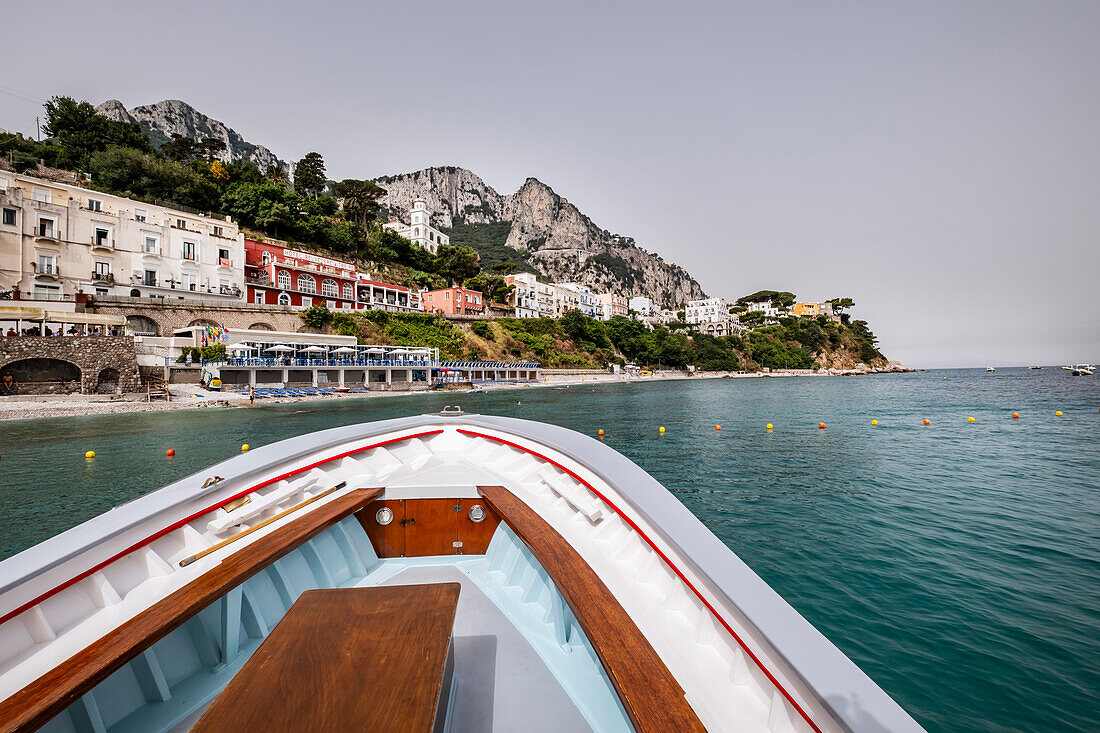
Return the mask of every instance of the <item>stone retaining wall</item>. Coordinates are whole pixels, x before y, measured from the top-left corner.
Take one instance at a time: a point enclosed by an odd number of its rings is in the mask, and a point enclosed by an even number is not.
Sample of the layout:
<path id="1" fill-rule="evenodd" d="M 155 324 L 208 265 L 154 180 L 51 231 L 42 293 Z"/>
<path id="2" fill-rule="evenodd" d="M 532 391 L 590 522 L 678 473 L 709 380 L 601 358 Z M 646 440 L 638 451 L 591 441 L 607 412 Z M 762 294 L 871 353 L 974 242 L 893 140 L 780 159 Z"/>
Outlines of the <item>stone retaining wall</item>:
<path id="1" fill-rule="evenodd" d="M 107 391 L 137 392 L 141 390 L 141 380 L 132 337 L 118 336 L 62 336 L 58 337 L 0 337 L 0 390 L 4 373 L 16 376 L 15 393 L 33 394 L 56 393 L 79 391 L 85 394 Z M 74 365 L 80 374 L 79 384 L 74 380 L 57 380 L 46 372 L 41 380 L 34 377 L 39 368 L 26 369 L 14 363 L 29 359 L 50 359 Z"/>

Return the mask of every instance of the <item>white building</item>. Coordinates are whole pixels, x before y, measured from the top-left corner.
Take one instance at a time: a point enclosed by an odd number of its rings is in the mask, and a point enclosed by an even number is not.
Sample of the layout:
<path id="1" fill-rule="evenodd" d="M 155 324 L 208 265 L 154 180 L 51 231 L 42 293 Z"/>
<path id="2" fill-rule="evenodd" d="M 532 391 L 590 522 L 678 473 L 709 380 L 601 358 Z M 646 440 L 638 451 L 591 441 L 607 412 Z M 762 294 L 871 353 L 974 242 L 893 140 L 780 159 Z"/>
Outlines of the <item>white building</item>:
<path id="1" fill-rule="evenodd" d="M 773 305 L 773 303 L 769 301 L 759 302 L 749 303 L 747 306 L 747 312 L 761 312 L 768 317 L 778 317 L 780 312 L 779 308 Z"/>
<path id="2" fill-rule="evenodd" d="M 652 299 L 642 296 L 637 296 L 629 299 L 628 304 L 629 310 L 636 313 L 643 318 L 652 316 L 656 311 Z"/>
<path id="3" fill-rule="evenodd" d="M 413 207 L 410 212 L 410 224 L 407 225 L 401 222 L 389 222 L 383 227 L 394 231 L 400 236 L 405 237 L 432 254 L 436 254 L 439 246 L 449 244 L 449 236 L 431 226 L 430 221 L 430 215 L 424 200 L 418 198 L 414 202 Z"/>
<path id="4" fill-rule="evenodd" d="M 700 324 L 718 321 L 726 321 L 730 318 L 728 302 L 721 298 L 709 298 L 689 301 L 685 309 L 685 321 L 690 324 Z"/>
<path id="5" fill-rule="evenodd" d="M 592 291 L 587 287 L 578 283 L 568 282 L 564 283 L 556 283 L 555 287 L 562 291 L 563 300 L 568 299 L 575 309 L 579 310 L 586 316 L 600 320 L 604 320 L 604 307 L 597 294 Z M 571 296 L 576 296 L 574 300 Z"/>
<path id="6" fill-rule="evenodd" d="M 77 186 L 0 170 L 0 290 L 18 288 L 22 299 L 71 300 L 76 293 L 238 302 L 244 299 L 244 245 L 237 225 L 229 219 L 186 212 L 85 189 Z"/>
<path id="7" fill-rule="evenodd" d="M 540 317 L 538 290 L 539 283 L 533 273 L 518 273 L 506 276 L 505 282 L 513 287 L 511 302 L 515 318 L 536 318 Z"/>

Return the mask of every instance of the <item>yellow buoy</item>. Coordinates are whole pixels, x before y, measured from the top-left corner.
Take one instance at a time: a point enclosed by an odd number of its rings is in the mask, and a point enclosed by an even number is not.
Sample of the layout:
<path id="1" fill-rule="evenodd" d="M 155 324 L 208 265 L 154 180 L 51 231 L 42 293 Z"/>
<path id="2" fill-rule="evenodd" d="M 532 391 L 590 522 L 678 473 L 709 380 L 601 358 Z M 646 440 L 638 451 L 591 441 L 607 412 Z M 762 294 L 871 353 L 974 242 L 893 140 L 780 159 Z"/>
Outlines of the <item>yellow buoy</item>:
<path id="1" fill-rule="evenodd" d="M 85 458 L 91 459 L 95 457 L 95 452 L 91 450 L 85 452 Z"/>
<path id="2" fill-rule="evenodd" d="M 1063 415 L 1062 411 L 1056 411 L 1055 414 L 1057 416 L 1061 416 Z"/>
<path id="3" fill-rule="evenodd" d="M 968 422 L 972 423 L 975 422 L 975 418 L 971 416 L 967 418 Z"/>
<path id="4" fill-rule="evenodd" d="M 872 420 L 871 423 L 872 426 L 876 426 L 878 425 L 878 421 L 876 420 Z"/>
<path id="5" fill-rule="evenodd" d="M 773 428 L 773 424 L 769 423 L 766 425 L 766 429 L 768 430 L 772 430 Z"/>
<path id="6" fill-rule="evenodd" d="M 665 427 L 661 426 L 660 428 L 659 426 L 659 433 L 664 434 L 665 432 Z"/>
<path id="7" fill-rule="evenodd" d="M 249 444 L 243 444 L 241 447 L 242 452 L 247 452 L 250 448 Z"/>

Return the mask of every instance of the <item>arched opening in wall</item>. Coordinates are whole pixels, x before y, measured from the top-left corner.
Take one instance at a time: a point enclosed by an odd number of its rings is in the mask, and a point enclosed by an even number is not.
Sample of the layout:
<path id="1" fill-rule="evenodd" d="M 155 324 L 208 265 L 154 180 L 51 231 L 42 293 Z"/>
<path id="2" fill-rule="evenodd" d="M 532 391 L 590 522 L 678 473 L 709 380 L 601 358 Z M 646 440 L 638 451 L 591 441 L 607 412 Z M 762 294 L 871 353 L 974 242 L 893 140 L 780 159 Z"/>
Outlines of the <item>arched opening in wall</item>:
<path id="1" fill-rule="evenodd" d="M 262 322 L 257 322 L 248 326 L 249 331 L 250 330 L 275 331 L 276 329 L 268 323 Z"/>
<path id="2" fill-rule="evenodd" d="M 159 336 L 159 326 L 154 320 L 146 316 L 140 315 L 131 315 L 126 317 L 126 324 L 127 328 L 133 335 L 146 336 Z"/>
<path id="3" fill-rule="evenodd" d="M 113 368 L 105 368 L 99 372 L 97 379 L 96 390 L 96 394 L 112 394 L 118 389 L 120 374 L 118 370 Z"/>
<path id="4" fill-rule="evenodd" d="M 64 360 L 45 358 L 33 358 L 14 361 L 0 368 L 0 394 L 51 394 L 75 392 L 81 392 L 81 370 L 77 365 Z"/>
<path id="5" fill-rule="evenodd" d="M 278 304 L 281 306 L 287 306 L 291 305 L 291 298 L 287 293 L 283 292 L 278 295 Z"/>
<path id="6" fill-rule="evenodd" d="M 218 323 L 208 319 L 203 319 L 201 318 L 192 320 L 188 325 L 188 327 L 198 326 L 207 327 L 216 327 L 220 328 L 222 326 Z"/>
<path id="7" fill-rule="evenodd" d="M 137 289 L 132 289 L 130 292 L 130 297 L 141 297 L 141 292 Z"/>

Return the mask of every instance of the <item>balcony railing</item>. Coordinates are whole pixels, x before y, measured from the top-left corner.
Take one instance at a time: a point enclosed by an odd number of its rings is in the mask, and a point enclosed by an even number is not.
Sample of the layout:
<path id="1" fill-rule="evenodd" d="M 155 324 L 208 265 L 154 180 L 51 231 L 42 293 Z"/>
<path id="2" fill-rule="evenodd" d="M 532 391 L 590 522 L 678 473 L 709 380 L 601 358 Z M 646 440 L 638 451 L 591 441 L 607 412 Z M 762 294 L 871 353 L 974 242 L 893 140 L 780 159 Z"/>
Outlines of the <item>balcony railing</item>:
<path id="1" fill-rule="evenodd" d="M 114 284 L 114 274 L 112 273 L 92 272 L 91 279 L 96 282 L 102 282 L 110 284 Z"/>
<path id="2" fill-rule="evenodd" d="M 57 265 L 47 264 L 40 264 L 36 262 L 32 262 L 32 271 L 37 275 L 59 277 L 60 275 L 59 267 Z"/>
<path id="3" fill-rule="evenodd" d="M 36 234 L 35 236 L 41 239 L 60 240 L 60 230 L 48 229 L 40 227 L 36 230 Z"/>
<path id="4" fill-rule="evenodd" d="M 94 248 L 114 249 L 114 240 L 109 238 L 102 238 L 93 236 L 91 239 L 91 243 Z"/>

